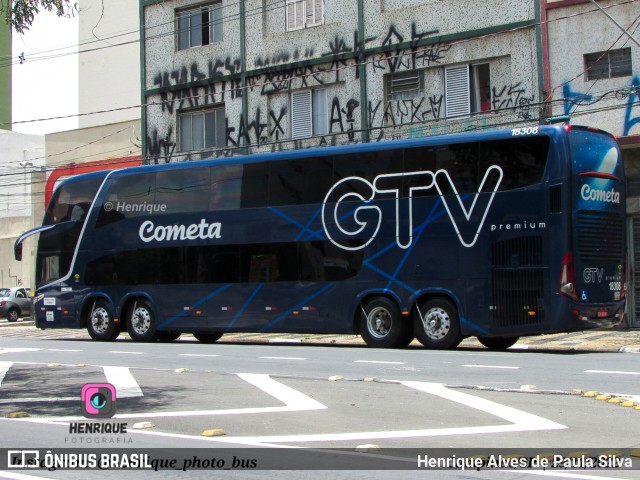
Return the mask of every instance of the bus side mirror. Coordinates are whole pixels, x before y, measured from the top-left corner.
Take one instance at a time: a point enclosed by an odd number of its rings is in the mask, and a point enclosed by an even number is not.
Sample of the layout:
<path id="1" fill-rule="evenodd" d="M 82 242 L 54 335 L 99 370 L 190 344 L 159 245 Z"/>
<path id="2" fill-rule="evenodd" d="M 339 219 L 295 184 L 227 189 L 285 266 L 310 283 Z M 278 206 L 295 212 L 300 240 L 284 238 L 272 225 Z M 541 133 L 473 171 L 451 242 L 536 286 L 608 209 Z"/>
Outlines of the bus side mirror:
<path id="1" fill-rule="evenodd" d="M 14 256 L 16 261 L 21 261 L 22 259 L 22 247 L 23 245 L 21 241 L 20 243 L 16 243 L 14 246 Z"/>

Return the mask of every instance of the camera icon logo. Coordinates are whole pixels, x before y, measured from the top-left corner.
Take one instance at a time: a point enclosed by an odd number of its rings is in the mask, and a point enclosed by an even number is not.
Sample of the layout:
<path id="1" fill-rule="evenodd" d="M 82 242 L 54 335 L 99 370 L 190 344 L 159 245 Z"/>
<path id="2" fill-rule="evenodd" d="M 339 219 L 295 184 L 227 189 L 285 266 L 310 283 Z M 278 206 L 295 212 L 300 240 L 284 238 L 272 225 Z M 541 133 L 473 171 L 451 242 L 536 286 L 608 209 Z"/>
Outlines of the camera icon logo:
<path id="1" fill-rule="evenodd" d="M 87 418 L 111 418 L 115 414 L 116 408 L 116 390 L 114 386 L 108 383 L 92 383 L 83 385 L 81 395 L 83 416 Z"/>

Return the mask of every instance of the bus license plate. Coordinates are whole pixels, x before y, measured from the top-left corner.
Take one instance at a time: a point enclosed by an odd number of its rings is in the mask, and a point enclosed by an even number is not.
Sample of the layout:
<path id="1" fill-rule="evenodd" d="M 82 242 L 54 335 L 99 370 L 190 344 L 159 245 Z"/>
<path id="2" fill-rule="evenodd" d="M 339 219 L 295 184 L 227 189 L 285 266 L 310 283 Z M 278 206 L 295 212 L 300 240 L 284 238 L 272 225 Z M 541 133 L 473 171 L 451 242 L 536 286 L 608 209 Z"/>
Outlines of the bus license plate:
<path id="1" fill-rule="evenodd" d="M 606 309 L 602 309 L 597 311 L 597 318 L 607 318 L 608 316 L 608 312 Z"/>

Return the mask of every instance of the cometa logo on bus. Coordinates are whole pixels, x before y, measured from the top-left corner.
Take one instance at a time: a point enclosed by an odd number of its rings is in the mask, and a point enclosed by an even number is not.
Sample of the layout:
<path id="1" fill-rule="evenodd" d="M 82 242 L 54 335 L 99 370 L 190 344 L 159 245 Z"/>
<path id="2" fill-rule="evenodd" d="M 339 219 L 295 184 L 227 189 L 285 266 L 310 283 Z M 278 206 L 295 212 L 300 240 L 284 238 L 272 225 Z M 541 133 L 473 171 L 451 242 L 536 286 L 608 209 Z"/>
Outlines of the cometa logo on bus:
<path id="1" fill-rule="evenodd" d="M 458 192 L 447 170 L 409 172 L 377 175 L 372 183 L 364 178 L 356 176 L 345 178 L 334 184 L 325 197 L 322 209 L 322 221 L 325 233 L 332 243 L 342 249 L 353 251 L 363 249 L 375 239 L 382 224 L 382 211 L 378 206 L 371 204 L 377 194 L 391 194 L 395 196 L 396 242 L 401 249 L 408 249 L 413 241 L 413 192 L 435 188 L 445 208 L 452 225 L 461 244 L 468 248 L 475 245 L 497 191 L 503 178 L 503 170 L 494 164 L 487 169 L 476 194 L 464 202 Z M 460 222 L 470 223 L 476 222 L 475 233 L 463 235 L 459 227 Z M 410 185 L 408 198 L 401 198 L 402 186 L 409 176 Z M 494 186 L 487 191 L 483 190 L 488 182 Z M 355 209 L 352 202 L 361 202 Z M 454 195 L 444 195 L 451 190 Z M 346 236 L 347 241 L 340 239 Z M 481 193 L 489 193 L 482 197 Z"/>
<path id="2" fill-rule="evenodd" d="M 172 225 L 164 226 L 160 225 L 156 226 L 152 221 L 148 220 L 142 223 L 139 230 L 139 236 L 141 240 L 148 243 L 154 241 L 160 242 L 167 241 L 207 239 L 221 239 L 221 223 L 208 223 L 205 219 L 201 219 L 200 224 L 182 225 Z"/>
<path id="3" fill-rule="evenodd" d="M 614 188 L 610 190 L 595 189 L 590 187 L 588 184 L 584 184 L 581 189 L 581 195 L 584 200 L 593 201 L 599 201 L 609 203 L 620 203 L 620 193 L 616 192 Z"/>

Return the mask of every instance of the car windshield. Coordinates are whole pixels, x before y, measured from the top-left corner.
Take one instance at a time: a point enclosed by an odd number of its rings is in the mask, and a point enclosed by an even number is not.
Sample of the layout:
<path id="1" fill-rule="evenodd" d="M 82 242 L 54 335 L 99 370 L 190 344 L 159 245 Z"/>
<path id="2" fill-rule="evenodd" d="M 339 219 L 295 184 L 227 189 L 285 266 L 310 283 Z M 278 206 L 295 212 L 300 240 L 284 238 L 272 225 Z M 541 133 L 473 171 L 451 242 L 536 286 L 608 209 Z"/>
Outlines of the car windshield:
<path id="1" fill-rule="evenodd" d="M 0 289 L 0 297 L 8 297 L 10 294 L 10 289 Z"/>

